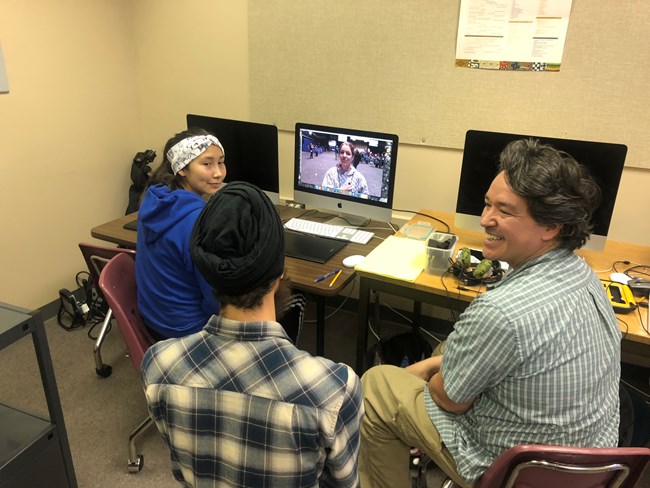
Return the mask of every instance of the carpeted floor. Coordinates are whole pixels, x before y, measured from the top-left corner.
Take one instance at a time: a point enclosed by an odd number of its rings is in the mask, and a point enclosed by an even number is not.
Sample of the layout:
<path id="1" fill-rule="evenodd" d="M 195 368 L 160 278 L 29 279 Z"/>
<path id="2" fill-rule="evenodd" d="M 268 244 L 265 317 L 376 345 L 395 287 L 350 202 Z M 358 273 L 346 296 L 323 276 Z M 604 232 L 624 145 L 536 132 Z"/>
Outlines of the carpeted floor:
<path id="1" fill-rule="evenodd" d="M 112 375 L 106 379 L 96 375 L 93 354 L 94 341 L 88 337 L 88 327 L 67 331 L 57 325 L 54 317 L 45 323 L 49 346 L 52 357 L 77 479 L 79 487 L 118 488 L 122 487 L 163 488 L 180 486 L 171 475 L 168 450 L 155 429 L 151 429 L 140 437 L 139 450 L 144 456 L 144 468 L 137 474 L 127 473 L 128 435 L 147 416 L 146 405 L 138 376 L 126 353 L 126 348 L 117 327 L 109 333 L 102 348 L 102 356 L 105 363 L 112 366 Z M 0 378 L 0 388 L 3 402 L 46 418 L 47 410 L 32 341 L 24 339 L 0 351 L 4 374 Z M 332 359 L 354 365 L 355 343 L 356 331 L 356 314 L 342 310 L 327 318 L 325 354 Z M 315 349 L 315 305 L 309 303 L 305 323 L 299 346 L 313 353 Z M 429 473 L 430 487 L 440 486 L 443 477 L 435 468 Z M 392 324 L 384 325 L 384 333 L 389 333 Z M 335 310 L 327 308 L 329 314 Z"/>

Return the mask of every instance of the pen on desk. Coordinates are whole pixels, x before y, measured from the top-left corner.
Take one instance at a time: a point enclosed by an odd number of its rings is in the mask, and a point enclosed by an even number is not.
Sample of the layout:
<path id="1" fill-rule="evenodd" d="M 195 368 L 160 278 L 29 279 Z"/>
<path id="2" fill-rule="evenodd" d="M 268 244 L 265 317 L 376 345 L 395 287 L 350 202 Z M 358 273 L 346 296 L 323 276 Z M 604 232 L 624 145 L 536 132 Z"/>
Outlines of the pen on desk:
<path id="1" fill-rule="evenodd" d="M 339 272 L 340 271 L 339 269 L 335 269 L 315 279 L 314 280 L 315 283 L 318 282 L 322 281 L 331 276 Z"/>
<path id="2" fill-rule="evenodd" d="M 339 277 L 342 272 L 342 270 L 338 270 L 338 271 L 332 280 L 329 285 L 329 287 L 332 287 Z"/>

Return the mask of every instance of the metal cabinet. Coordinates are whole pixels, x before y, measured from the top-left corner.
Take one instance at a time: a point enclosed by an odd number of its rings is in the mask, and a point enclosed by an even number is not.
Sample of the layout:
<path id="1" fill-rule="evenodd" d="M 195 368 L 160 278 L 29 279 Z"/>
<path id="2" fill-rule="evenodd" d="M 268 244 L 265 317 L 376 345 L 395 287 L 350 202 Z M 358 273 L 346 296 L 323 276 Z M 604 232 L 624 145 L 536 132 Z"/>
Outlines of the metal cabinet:
<path id="1" fill-rule="evenodd" d="M 3 374 L 11 374 L 12 364 L 3 364 L 2 359 L 2 349 L 31 335 L 48 409 L 49 418 L 41 418 L 21 410 L 19 405 L 10 406 L 2 403 L 2 392 L 0 392 L 0 488 L 19 487 L 67 487 L 76 488 L 77 484 L 52 364 L 43 323 L 40 313 L 32 314 L 25 310 L 9 305 L 0 303 L 0 369 Z"/>

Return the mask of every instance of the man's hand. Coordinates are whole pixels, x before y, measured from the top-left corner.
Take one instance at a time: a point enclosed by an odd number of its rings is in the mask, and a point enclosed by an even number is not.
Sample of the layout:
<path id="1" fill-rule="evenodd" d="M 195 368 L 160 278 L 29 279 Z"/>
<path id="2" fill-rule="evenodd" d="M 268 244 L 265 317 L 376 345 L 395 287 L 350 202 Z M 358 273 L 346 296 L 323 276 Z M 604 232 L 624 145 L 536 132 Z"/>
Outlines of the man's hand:
<path id="1" fill-rule="evenodd" d="M 428 382 L 434 374 L 438 372 L 440 368 L 442 360 L 442 356 L 434 356 L 415 363 L 405 368 L 409 372 Z"/>

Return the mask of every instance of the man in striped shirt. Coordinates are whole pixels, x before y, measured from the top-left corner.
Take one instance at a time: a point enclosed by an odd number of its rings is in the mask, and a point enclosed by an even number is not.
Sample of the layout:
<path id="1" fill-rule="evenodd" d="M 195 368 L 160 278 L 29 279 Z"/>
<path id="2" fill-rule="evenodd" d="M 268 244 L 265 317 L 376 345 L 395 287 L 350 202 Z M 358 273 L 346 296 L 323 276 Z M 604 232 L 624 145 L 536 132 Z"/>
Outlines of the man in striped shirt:
<path id="1" fill-rule="evenodd" d="M 247 183 L 233 182 L 212 197 L 199 216 L 191 236 L 191 256 L 197 268 L 214 288 L 221 305 L 220 315 L 212 317 L 202 331 L 182 338 L 158 342 L 147 351 L 142 363 L 142 377 L 150 413 L 170 450 L 174 477 L 185 487 L 354 487 L 358 485 L 357 462 L 359 443 L 359 427 L 363 412 L 359 379 L 350 367 L 311 355 L 295 347 L 276 319 L 276 307 L 285 300 L 277 298 L 289 294 L 284 277 L 284 241 L 282 224 L 274 206 L 262 191 Z"/>
<path id="2" fill-rule="evenodd" d="M 507 145 L 500 157 L 500 170 L 486 194 L 481 224 L 486 230 L 482 253 L 489 259 L 506 261 L 511 269 L 497 285 L 480 296 L 464 311 L 446 342 L 443 353 L 403 369 L 390 366 L 373 367 L 362 378 L 366 416 L 362 424 L 360 475 L 362 488 L 410 486 L 407 463 L 409 447 L 416 446 L 431 457 L 460 486 L 471 486 L 502 451 L 516 445 L 527 444 L 603 447 L 617 446 L 619 421 L 620 333 L 611 305 L 597 276 L 574 251 L 588 239 L 590 217 L 600 198 L 600 189 L 572 157 L 533 140 L 519 140 Z"/>

